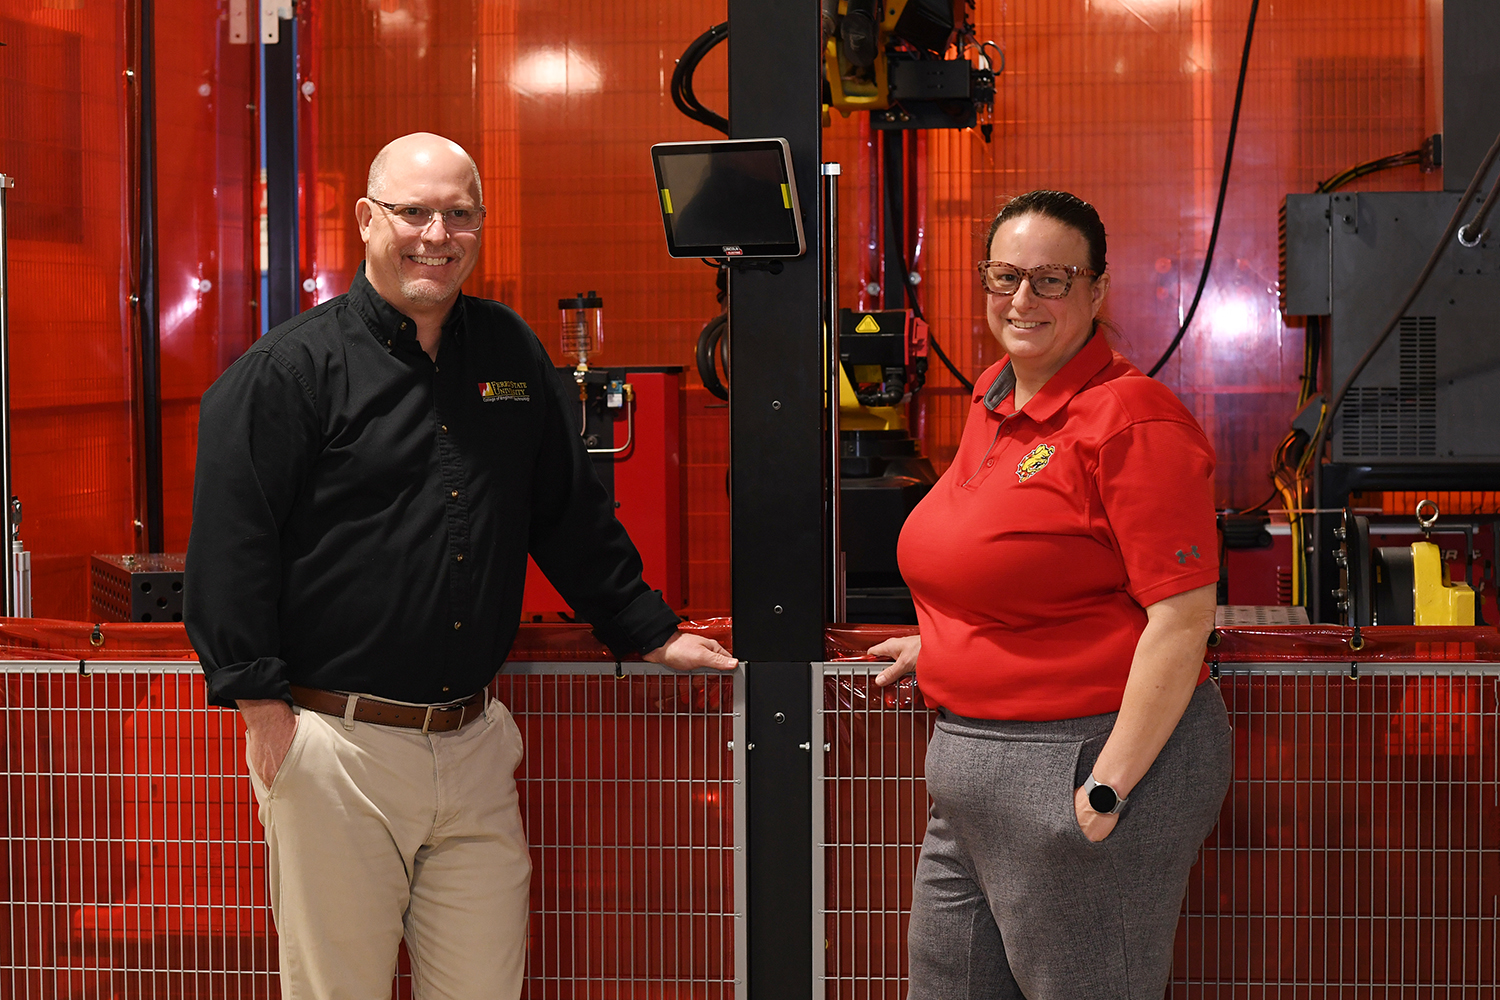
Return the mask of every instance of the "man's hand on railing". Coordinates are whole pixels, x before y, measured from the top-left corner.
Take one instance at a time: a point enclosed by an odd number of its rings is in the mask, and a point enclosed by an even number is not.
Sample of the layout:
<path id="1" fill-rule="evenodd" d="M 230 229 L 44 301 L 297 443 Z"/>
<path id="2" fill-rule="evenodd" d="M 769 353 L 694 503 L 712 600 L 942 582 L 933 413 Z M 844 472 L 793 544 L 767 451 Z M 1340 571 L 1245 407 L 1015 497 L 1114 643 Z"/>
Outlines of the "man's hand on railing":
<path id="1" fill-rule="evenodd" d="M 679 631 L 658 648 L 642 655 L 644 660 L 684 671 L 701 668 L 709 668 L 725 671 L 734 670 L 738 661 L 716 641 L 693 633 Z"/>

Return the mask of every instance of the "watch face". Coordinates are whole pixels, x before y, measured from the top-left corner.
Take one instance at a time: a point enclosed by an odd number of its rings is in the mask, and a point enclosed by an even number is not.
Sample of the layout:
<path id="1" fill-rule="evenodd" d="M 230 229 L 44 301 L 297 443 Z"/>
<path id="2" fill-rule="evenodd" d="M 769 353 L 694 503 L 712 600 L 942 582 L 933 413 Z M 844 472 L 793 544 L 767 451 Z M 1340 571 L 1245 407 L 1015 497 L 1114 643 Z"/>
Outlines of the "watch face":
<path id="1" fill-rule="evenodd" d="M 1110 786 L 1102 784 L 1096 784 L 1088 793 L 1090 804 L 1094 811 L 1103 814 L 1112 813 L 1118 804 L 1118 796 Z"/>

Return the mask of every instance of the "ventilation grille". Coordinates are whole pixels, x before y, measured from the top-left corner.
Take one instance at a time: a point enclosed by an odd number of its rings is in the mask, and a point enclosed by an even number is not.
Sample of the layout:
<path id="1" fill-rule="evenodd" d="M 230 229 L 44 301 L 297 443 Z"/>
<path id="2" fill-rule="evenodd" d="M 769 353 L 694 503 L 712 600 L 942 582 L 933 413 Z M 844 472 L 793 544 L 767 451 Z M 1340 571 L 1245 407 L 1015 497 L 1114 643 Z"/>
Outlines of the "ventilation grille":
<path id="1" fill-rule="evenodd" d="M 1280 202 L 1278 213 L 1278 304 L 1282 312 L 1286 313 L 1287 303 L 1287 199 L 1284 195 Z"/>
<path id="2" fill-rule="evenodd" d="M 1436 317 L 1402 317 L 1399 329 L 1399 386 L 1361 386 L 1351 388 L 1341 407 L 1342 423 L 1341 453 L 1343 458 L 1401 458 L 1434 457 L 1438 454 L 1437 435 Z"/>

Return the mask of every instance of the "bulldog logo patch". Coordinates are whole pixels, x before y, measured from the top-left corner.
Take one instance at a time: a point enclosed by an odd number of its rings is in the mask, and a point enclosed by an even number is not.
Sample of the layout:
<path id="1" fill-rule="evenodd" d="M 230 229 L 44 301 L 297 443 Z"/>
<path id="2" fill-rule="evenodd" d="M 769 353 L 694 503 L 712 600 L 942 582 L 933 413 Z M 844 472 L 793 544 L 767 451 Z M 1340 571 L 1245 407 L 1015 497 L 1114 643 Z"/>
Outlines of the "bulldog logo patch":
<path id="1" fill-rule="evenodd" d="M 1048 463 L 1057 450 L 1055 446 L 1044 444 L 1038 446 L 1025 456 L 1018 464 L 1016 471 L 1018 482 L 1024 482 L 1042 470 Z"/>

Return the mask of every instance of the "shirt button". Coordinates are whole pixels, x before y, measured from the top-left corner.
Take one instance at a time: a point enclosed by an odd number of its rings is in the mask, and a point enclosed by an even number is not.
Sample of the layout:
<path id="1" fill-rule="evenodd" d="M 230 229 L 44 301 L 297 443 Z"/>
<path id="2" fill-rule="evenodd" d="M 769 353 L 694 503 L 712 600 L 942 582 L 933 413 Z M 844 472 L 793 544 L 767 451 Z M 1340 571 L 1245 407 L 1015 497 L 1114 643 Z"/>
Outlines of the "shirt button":
<path id="1" fill-rule="evenodd" d="M 453 627 L 456 630 L 461 629 L 462 621 L 455 621 Z"/>
<path id="2" fill-rule="evenodd" d="M 408 323 L 403 321 L 400 325 L 400 329 L 405 331 L 408 327 Z"/>
<path id="3" fill-rule="evenodd" d="M 462 553 L 455 555 L 455 561 L 460 562 L 464 561 L 464 556 Z"/>
<path id="4" fill-rule="evenodd" d="M 448 432 L 448 428 L 446 424 L 440 426 L 441 432 L 446 434 Z"/>
<path id="5" fill-rule="evenodd" d="M 459 491 L 453 490 L 451 493 L 451 497 L 456 498 L 459 496 Z"/>
<path id="6" fill-rule="evenodd" d="M 986 467 L 993 467 L 995 463 L 993 459 L 986 460 Z"/>
<path id="7" fill-rule="evenodd" d="M 447 692 L 451 689 L 450 688 L 449 686 L 443 686 L 442 689 L 443 692 Z"/>

